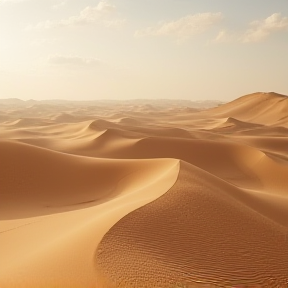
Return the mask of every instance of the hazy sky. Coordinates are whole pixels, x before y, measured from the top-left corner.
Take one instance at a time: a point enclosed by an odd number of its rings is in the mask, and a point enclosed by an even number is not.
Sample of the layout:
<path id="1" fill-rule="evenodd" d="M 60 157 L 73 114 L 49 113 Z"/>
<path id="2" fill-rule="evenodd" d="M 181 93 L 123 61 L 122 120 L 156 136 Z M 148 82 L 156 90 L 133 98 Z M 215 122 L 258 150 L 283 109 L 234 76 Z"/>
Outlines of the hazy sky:
<path id="1" fill-rule="evenodd" d="M 75 100 L 149 98 L 172 98 L 198 100 L 215 99 L 227 101 L 242 95 L 258 91 L 273 91 L 288 95 L 288 0 L 282 0 L 144 0 L 109 0 L 105 1 L 89 0 L 0 0 L 0 98 L 43 99 L 70 99 Z"/>

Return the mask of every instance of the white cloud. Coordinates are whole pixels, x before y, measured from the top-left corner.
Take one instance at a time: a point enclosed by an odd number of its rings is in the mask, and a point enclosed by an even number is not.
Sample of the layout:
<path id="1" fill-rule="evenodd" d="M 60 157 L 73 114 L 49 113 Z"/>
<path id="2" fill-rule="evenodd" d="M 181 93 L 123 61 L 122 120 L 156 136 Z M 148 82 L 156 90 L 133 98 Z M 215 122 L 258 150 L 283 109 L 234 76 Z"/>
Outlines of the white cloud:
<path id="1" fill-rule="evenodd" d="M 221 30 L 213 41 L 216 42 L 227 42 L 229 38 L 229 36 L 226 30 Z"/>
<path id="2" fill-rule="evenodd" d="M 264 40 L 272 34 L 286 29 L 288 30 L 288 17 L 282 17 L 280 13 L 275 13 L 263 20 L 254 21 L 250 23 L 250 28 L 244 32 L 240 32 L 223 30 L 219 31 L 218 35 L 211 42 L 223 43 L 232 42 L 240 42 L 244 43 L 259 42 Z"/>
<path id="3" fill-rule="evenodd" d="M 104 25 L 108 27 L 115 26 L 119 26 L 125 22 L 125 20 L 118 19 L 114 19 L 110 20 L 108 16 L 114 12 L 116 12 L 116 6 L 111 4 L 106 1 L 100 1 L 97 6 L 93 7 L 88 6 L 81 11 L 79 15 L 70 17 L 66 19 L 64 19 L 57 21 L 53 21 L 49 20 L 41 22 L 35 25 L 30 25 L 26 28 L 27 30 L 42 29 L 47 29 L 60 27 L 64 27 L 78 25 L 85 25 L 100 22 Z"/>
<path id="4" fill-rule="evenodd" d="M 52 8 L 52 9 L 56 9 L 55 10 L 59 9 L 67 4 L 67 0 L 63 0 L 65 1 L 62 1 L 53 5 Z"/>
<path id="5" fill-rule="evenodd" d="M 152 36 L 174 36 L 181 40 L 186 39 L 196 34 L 202 33 L 215 25 L 223 19 L 223 15 L 219 12 L 220 13 L 201 13 L 193 15 L 189 15 L 174 21 L 163 23 L 155 27 L 149 27 L 145 29 L 136 31 L 135 33 L 135 37 Z"/>
<path id="6" fill-rule="evenodd" d="M 211 41 L 213 42 L 220 43 L 237 42 L 239 38 L 239 33 L 238 35 L 235 33 L 225 30 L 220 30 L 216 37 Z"/>
<path id="7" fill-rule="evenodd" d="M 288 28 L 288 18 L 286 17 L 282 17 L 280 13 L 275 13 L 270 16 L 264 20 L 260 20 L 254 21 L 250 24 L 251 28 L 246 31 L 240 38 L 240 42 L 241 41 L 245 43 L 250 42 L 258 42 L 263 40 L 270 36 L 273 33 L 284 30 Z"/>
<path id="8" fill-rule="evenodd" d="M 96 58 L 85 58 L 77 56 L 69 56 L 57 55 L 53 55 L 55 56 L 50 56 L 48 59 L 48 64 L 58 66 L 75 67 L 73 68 L 80 67 L 98 67 L 102 62 L 102 61 Z"/>

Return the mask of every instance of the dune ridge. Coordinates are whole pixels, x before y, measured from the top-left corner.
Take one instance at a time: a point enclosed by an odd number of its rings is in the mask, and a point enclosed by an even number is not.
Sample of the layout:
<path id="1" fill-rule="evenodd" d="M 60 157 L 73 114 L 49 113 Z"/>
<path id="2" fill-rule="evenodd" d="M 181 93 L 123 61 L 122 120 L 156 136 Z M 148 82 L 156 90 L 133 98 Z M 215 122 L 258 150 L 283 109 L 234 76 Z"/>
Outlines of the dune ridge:
<path id="1" fill-rule="evenodd" d="M 272 92 L 267 93 L 259 92 L 248 95 L 243 96 L 233 101 L 215 108 L 211 108 L 210 110 L 204 112 L 217 117 L 221 116 L 234 117 L 238 119 L 243 121 L 247 121 L 258 124 L 265 124 L 281 126 L 288 128 L 288 120 L 287 116 L 288 110 L 288 97 L 284 95 L 279 94 Z"/>
<path id="2" fill-rule="evenodd" d="M 2 287 L 52 287 L 62 285 L 66 287 L 83 287 L 90 286 L 97 287 L 93 265 L 93 254 L 102 235 L 126 213 L 158 197 L 169 189 L 175 183 L 178 173 L 178 161 L 170 159 L 140 160 L 123 160 L 95 159 L 69 155 L 12 141 L 0 141 L 0 157 L 2 166 L 1 181 L 2 188 L 0 209 L 1 225 L 0 241 L 1 247 L 7 247 L 0 253 L 5 260 L 5 267 L 1 268 L 0 279 Z M 24 164 L 29 160 L 29 168 Z M 84 273 L 85 277 L 81 278 L 79 274 Z M 45 167 L 40 167 L 44 163 Z M 19 276 L 14 277 L 15 273 Z"/>
<path id="3" fill-rule="evenodd" d="M 242 191 L 185 162 L 181 162 L 180 174 L 176 183 L 167 193 L 157 200 L 127 215 L 111 228 L 102 240 L 98 248 L 96 259 L 101 271 L 99 278 L 104 279 L 105 287 L 133 287 L 133 279 L 137 278 L 139 287 L 173 287 L 177 284 L 192 285 L 197 283 L 198 287 L 203 287 L 207 284 L 216 285 L 212 287 L 234 287 L 238 285 L 260 285 L 260 287 L 286 287 L 287 283 L 288 252 L 287 237 L 285 226 L 268 216 L 264 205 L 255 208 L 245 196 Z"/>

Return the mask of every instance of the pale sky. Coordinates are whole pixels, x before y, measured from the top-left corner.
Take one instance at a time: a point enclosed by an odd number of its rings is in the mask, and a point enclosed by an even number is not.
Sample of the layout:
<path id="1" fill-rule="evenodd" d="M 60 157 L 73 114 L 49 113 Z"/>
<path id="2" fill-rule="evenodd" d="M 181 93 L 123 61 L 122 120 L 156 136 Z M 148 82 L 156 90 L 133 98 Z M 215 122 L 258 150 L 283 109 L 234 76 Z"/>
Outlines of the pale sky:
<path id="1" fill-rule="evenodd" d="M 288 95 L 288 0 L 282 0 L 145 0 L 0 0 L 0 98 L 19 98 L 25 100 L 60 99 L 83 100 L 147 98 L 156 98 L 201 100 L 212 99 L 228 101 L 243 95 L 260 91 L 268 92 L 272 91 Z"/>

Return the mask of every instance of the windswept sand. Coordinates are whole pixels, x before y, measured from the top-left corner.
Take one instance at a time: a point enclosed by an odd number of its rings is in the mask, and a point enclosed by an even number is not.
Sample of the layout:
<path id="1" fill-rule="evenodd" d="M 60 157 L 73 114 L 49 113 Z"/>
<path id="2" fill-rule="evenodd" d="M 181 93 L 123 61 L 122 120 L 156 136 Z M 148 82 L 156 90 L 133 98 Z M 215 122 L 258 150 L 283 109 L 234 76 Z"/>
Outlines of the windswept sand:
<path id="1" fill-rule="evenodd" d="M 274 93 L 255 93 L 213 108 L 211 102 L 194 103 L 187 101 L 146 101 L 108 102 L 22 101 L 14 99 L 0 101 L 0 288 L 93 287 L 100 288 L 133 287 L 247 287 L 288 288 L 288 97 Z"/>

